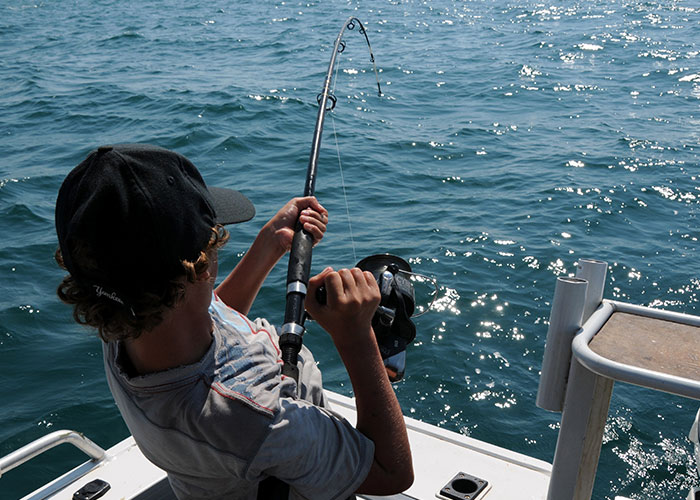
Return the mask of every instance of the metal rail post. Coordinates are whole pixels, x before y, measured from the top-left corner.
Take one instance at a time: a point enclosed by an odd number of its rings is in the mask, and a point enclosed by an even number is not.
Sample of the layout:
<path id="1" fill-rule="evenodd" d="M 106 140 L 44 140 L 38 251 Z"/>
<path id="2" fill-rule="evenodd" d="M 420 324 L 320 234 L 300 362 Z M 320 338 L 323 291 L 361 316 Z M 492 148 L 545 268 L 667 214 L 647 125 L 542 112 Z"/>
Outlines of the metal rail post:
<path id="1" fill-rule="evenodd" d="M 571 344 L 575 334 L 581 326 L 587 287 L 587 283 L 584 279 L 564 277 L 557 278 L 551 310 L 544 354 L 536 403 L 538 407 L 551 411 L 562 412 L 567 382 L 572 357 Z"/>
<path id="2" fill-rule="evenodd" d="M 547 500 L 587 500 L 591 498 L 613 386 L 613 380 L 594 374 L 574 359 L 569 374 L 559 434 L 557 442 Z M 582 319 L 583 324 L 600 304 L 602 300 L 607 264 L 601 261 L 581 260 L 578 267 L 577 277 L 585 279 L 589 282 L 584 305 L 584 315 Z"/>

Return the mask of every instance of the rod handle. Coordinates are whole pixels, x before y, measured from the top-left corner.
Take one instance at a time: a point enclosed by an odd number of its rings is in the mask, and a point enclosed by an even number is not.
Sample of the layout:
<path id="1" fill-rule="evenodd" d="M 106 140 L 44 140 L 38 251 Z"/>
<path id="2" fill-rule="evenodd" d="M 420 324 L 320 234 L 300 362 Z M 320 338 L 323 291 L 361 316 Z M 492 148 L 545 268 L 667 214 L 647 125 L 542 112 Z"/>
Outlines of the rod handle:
<path id="1" fill-rule="evenodd" d="M 300 282 L 307 286 L 309 278 L 312 256 L 312 251 L 314 240 L 312 235 L 299 227 L 297 227 L 292 243 L 288 268 L 287 279 L 287 285 L 296 282 Z"/>

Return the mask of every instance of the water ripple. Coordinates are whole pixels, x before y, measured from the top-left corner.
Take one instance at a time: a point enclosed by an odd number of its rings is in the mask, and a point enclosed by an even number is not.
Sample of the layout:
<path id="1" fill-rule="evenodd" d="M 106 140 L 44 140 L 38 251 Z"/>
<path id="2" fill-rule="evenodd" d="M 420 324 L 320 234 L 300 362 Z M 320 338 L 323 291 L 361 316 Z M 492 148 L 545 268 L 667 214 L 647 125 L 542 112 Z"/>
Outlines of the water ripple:
<path id="1" fill-rule="evenodd" d="M 221 257 L 222 266 L 233 267 L 246 249 L 246 244 L 285 198 L 301 194 L 316 114 L 316 103 L 341 18 L 328 15 L 329 7 L 358 13 L 368 27 L 385 95 L 378 97 L 363 38 L 349 32 L 335 82 L 336 110 L 327 115 L 316 190 L 332 217 L 326 237 L 314 253 L 314 267 L 352 265 L 358 258 L 382 251 L 404 256 L 416 271 L 438 278 L 439 290 L 430 311 L 416 319 L 418 335 L 408 354 L 408 377 L 395 388 L 404 408 L 414 417 L 550 461 L 558 427 L 558 417 L 539 411 L 534 404 L 555 278 L 572 274 L 579 258 L 598 258 L 610 262 L 606 297 L 698 314 L 700 285 L 697 280 L 699 131 L 696 107 L 699 98 L 697 6 L 689 2 L 456 2 L 452 1 L 325 4 L 277 2 L 263 13 L 254 2 L 207 6 L 175 0 L 159 5 L 79 1 L 75 3 L 21 3 L 0 7 L 1 81 L 0 151 L 1 281 L 0 366 L 18 385 L 31 375 L 46 385 L 19 397 L 0 388 L 0 401 L 13 401 L 0 424 L 0 455 L 74 416 L 81 430 L 105 446 L 126 434 L 102 381 L 98 342 L 74 324 L 53 291 L 63 273 L 54 266 L 53 202 L 63 176 L 98 144 L 137 141 L 176 148 L 193 159 L 208 182 L 241 189 L 255 201 L 259 214 L 251 224 L 238 226 Z M 683 435 L 696 409 L 678 399 L 625 387 L 615 390 L 594 497 L 611 499 L 616 495 L 671 499 L 695 477 Z M 329 387 L 348 394 L 351 389 L 331 341 L 319 331 L 308 336 Z M 258 297 L 255 313 L 277 320 L 283 307 L 283 272 L 276 268 Z M 64 471 L 36 460 L 45 472 L 1 480 L 13 498 L 27 493 L 29 481 L 43 482 Z M 350 241 L 343 191 L 347 193 L 354 243 Z M 99 419 L 80 419 L 79 411 L 99 412 Z M 419 291 L 426 308 L 431 291 Z M 339 181 L 339 155 L 346 183 Z M 76 396 L 87 406 L 72 408 Z"/>

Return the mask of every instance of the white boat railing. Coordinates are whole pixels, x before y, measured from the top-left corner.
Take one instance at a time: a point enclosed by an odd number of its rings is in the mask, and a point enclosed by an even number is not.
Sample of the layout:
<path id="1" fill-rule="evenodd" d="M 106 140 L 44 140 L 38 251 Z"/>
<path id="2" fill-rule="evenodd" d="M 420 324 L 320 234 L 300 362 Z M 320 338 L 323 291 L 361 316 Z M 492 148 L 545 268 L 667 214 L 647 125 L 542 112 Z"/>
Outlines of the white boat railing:
<path id="1" fill-rule="evenodd" d="M 601 261 L 585 260 L 579 262 L 576 278 L 558 277 L 553 303 L 536 405 L 544 409 L 562 413 L 547 499 L 587 500 L 591 498 L 614 381 L 625 382 L 698 400 L 700 396 L 700 370 L 696 368 L 700 350 L 700 317 L 602 299 L 607 264 Z M 611 319 L 618 313 L 617 320 Z M 634 343 L 633 349 L 626 348 Z"/>
<path id="2" fill-rule="evenodd" d="M 0 459 L 0 477 L 4 474 L 16 467 L 41 454 L 61 444 L 71 444 L 79 449 L 89 456 L 94 461 L 98 461 L 106 457 L 106 451 L 82 434 L 71 430 L 58 430 L 40 438 L 5 456 Z"/>

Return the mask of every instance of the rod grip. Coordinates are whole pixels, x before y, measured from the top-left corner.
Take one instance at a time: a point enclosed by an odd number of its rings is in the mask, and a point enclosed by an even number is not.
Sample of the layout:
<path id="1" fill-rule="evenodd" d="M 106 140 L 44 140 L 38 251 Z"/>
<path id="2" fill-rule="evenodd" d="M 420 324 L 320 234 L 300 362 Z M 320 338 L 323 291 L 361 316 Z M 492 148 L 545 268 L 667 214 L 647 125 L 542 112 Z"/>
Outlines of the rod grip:
<path id="1" fill-rule="evenodd" d="M 298 337 L 292 334 L 287 334 L 280 337 L 280 347 L 282 354 L 283 365 L 282 368 L 282 374 L 291 377 L 298 382 L 299 372 L 297 364 L 298 358 L 298 354 L 301 349 L 301 337 Z"/>
<path id="2" fill-rule="evenodd" d="M 308 284 L 312 257 L 313 238 L 309 233 L 298 227 L 293 238 L 288 268 L 287 281 L 287 285 L 299 282 L 304 285 L 303 291 L 299 291 L 292 293 L 287 292 L 284 323 L 295 323 L 303 326 L 304 305 L 304 301 L 306 293 L 305 288 Z"/>
<path id="3" fill-rule="evenodd" d="M 299 227 L 298 227 L 293 238 L 290 255 L 287 278 L 287 284 L 299 281 L 307 285 L 310 272 L 312 256 L 312 250 L 314 241 L 312 235 Z"/>
<path id="4" fill-rule="evenodd" d="M 282 371 L 283 375 L 289 376 L 298 381 L 297 357 L 302 345 L 302 341 L 304 317 L 304 304 L 310 272 L 313 243 L 313 236 L 302 229 L 298 222 L 292 242 L 289 261 L 287 279 L 287 290 L 284 323 L 282 333 L 279 340 L 283 363 Z"/>

